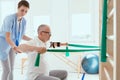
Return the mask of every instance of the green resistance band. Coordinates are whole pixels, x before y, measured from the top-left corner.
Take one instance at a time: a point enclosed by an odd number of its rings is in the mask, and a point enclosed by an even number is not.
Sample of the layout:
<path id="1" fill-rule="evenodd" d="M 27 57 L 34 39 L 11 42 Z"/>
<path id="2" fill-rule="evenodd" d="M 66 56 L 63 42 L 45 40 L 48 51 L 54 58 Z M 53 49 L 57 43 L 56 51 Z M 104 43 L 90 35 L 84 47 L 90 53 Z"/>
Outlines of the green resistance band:
<path id="1" fill-rule="evenodd" d="M 100 47 L 98 46 L 93 46 L 85 45 L 71 44 L 67 44 L 69 45 L 65 48 L 67 49 L 47 49 L 48 52 L 66 52 L 66 57 L 68 57 L 70 55 L 69 52 L 81 52 L 94 51 L 99 51 L 100 49 Z M 36 67 L 39 66 L 40 57 L 40 53 L 38 53 L 37 56 L 35 64 Z M 68 49 L 68 46 L 78 47 L 83 48 L 94 48 L 92 49 Z"/>
<path id="2" fill-rule="evenodd" d="M 95 51 L 100 51 L 100 49 L 67 49 L 69 50 L 63 49 L 49 49 L 46 51 L 51 52 L 82 52 Z"/>
<path id="3" fill-rule="evenodd" d="M 103 8 L 102 19 L 102 34 L 101 47 L 101 62 L 106 62 L 107 61 L 106 52 L 106 48 L 107 42 L 106 38 L 107 32 L 107 0 L 104 0 L 103 4 Z"/>
<path id="4" fill-rule="evenodd" d="M 69 53 L 68 46 L 66 48 L 66 57 L 69 57 Z"/>
<path id="5" fill-rule="evenodd" d="M 68 46 L 78 47 L 83 48 L 101 48 L 98 46 L 96 46 L 84 45 L 72 44 L 68 44 Z"/>
<path id="6" fill-rule="evenodd" d="M 37 68 L 39 66 L 40 58 L 40 53 L 38 53 L 36 58 L 35 65 Z"/>
<path id="7" fill-rule="evenodd" d="M 100 49 L 78 49 L 80 50 L 76 49 L 77 50 L 73 49 L 68 49 L 68 47 L 65 48 L 67 49 L 47 49 L 48 52 L 66 52 L 66 57 L 70 56 L 69 55 L 69 52 L 83 52 L 96 51 L 100 51 Z M 35 64 L 36 67 L 40 66 L 39 65 L 40 57 L 40 53 L 38 53 L 37 56 Z"/>

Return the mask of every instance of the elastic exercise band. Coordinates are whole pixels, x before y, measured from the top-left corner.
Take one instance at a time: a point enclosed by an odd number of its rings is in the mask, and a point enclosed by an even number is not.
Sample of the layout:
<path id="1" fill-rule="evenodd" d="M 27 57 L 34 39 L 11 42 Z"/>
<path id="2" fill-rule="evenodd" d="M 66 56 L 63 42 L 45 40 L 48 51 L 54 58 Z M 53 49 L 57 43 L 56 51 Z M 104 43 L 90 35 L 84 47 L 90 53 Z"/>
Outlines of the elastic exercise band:
<path id="1" fill-rule="evenodd" d="M 83 73 L 82 78 L 81 80 L 84 80 L 85 76 L 85 73 Z"/>
<path id="2" fill-rule="evenodd" d="M 72 44 L 68 44 L 68 46 L 78 47 L 85 48 L 101 48 L 98 46 L 96 46 L 84 45 Z"/>
<path id="3" fill-rule="evenodd" d="M 80 49 L 82 50 L 69 49 L 66 47 L 66 49 L 49 49 L 46 51 L 51 52 L 66 52 L 66 56 L 68 57 L 69 56 L 69 52 L 84 52 L 95 51 L 99 51 L 101 49 Z M 40 53 L 38 53 L 37 56 L 35 64 L 35 66 L 39 66 L 40 57 Z"/>
<path id="4" fill-rule="evenodd" d="M 95 51 L 99 51 L 101 49 L 71 49 L 65 50 L 67 49 L 49 49 L 46 51 L 51 52 L 82 52 Z"/>
<path id="5" fill-rule="evenodd" d="M 66 57 L 70 56 L 69 55 L 68 45 L 66 48 Z"/>
<path id="6" fill-rule="evenodd" d="M 83 45 L 71 44 L 67 44 L 69 45 L 65 48 L 67 49 L 47 49 L 48 52 L 66 52 L 66 57 L 70 56 L 69 55 L 69 52 L 82 52 L 95 51 L 99 51 L 100 50 L 99 46 L 95 46 Z M 40 57 L 40 53 L 38 53 L 37 56 L 35 64 L 35 66 L 39 66 Z M 87 48 L 94 48 L 92 49 L 68 49 L 68 46 L 78 47 Z"/>
<path id="7" fill-rule="evenodd" d="M 35 63 L 35 66 L 38 67 L 39 66 L 40 58 L 40 53 L 38 53 L 37 56 Z"/>

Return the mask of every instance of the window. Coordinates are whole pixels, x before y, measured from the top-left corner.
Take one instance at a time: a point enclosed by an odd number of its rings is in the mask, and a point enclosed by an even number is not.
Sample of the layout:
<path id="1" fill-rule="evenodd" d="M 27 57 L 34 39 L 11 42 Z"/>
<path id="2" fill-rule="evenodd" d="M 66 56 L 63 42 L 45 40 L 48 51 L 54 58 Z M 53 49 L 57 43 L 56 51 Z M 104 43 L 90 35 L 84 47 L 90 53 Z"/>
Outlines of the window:
<path id="1" fill-rule="evenodd" d="M 0 11 L 1 13 L 0 18 L 1 16 L 0 21 L 0 27 L 4 19 L 7 15 L 11 15 L 10 14 L 15 12 L 15 7 L 14 9 L 15 5 L 15 1 L 0 1 Z"/>
<path id="2" fill-rule="evenodd" d="M 48 16 L 34 16 L 33 19 L 33 24 L 34 28 L 35 32 L 34 30 L 34 35 L 37 35 L 37 29 L 39 25 L 44 24 L 50 25 L 50 17 Z"/>
<path id="3" fill-rule="evenodd" d="M 83 40 L 86 40 L 87 38 L 87 40 L 92 38 L 92 32 L 91 28 L 92 30 L 91 21 L 91 15 L 88 13 L 82 13 L 78 14 L 73 14 L 72 17 L 72 21 L 71 19 L 72 23 L 71 34 L 71 39 L 74 40 L 81 40 L 79 41 Z"/>

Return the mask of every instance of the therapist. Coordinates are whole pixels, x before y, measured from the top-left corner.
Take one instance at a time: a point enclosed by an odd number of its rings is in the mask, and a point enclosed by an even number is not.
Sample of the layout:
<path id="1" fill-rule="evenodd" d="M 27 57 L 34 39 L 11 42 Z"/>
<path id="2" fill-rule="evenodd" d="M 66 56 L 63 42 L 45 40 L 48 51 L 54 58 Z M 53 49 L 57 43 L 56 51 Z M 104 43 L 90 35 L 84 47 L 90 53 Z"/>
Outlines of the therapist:
<path id="1" fill-rule="evenodd" d="M 18 49 L 17 45 L 18 46 L 21 39 L 27 40 L 27 41 L 32 39 L 28 37 L 23 33 L 25 33 L 26 25 L 26 21 L 24 17 L 22 16 L 26 15 L 26 14 L 28 11 L 29 7 L 29 3 L 25 0 L 21 0 L 18 4 L 17 13 L 12 14 L 6 17 L 3 22 L 0 32 L 0 59 L 2 67 L 3 70 L 1 79 L 0 80 L 13 80 L 13 70 L 15 55 L 15 53 L 19 53 L 22 52 Z"/>

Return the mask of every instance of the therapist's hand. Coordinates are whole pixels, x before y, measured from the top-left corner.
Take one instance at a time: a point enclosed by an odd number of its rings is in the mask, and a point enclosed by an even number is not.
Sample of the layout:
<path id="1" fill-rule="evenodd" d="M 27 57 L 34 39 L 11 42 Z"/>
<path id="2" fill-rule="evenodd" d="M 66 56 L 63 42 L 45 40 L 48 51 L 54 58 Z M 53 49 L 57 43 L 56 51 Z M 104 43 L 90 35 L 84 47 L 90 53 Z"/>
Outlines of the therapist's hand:
<path id="1" fill-rule="evenodd" d="M 38 49 L 38 53 L 42 54 L 46 52 L 47 51 L 46 47 L 39 47 Z"/>
<path id="2" fill-rule="evenodd" d="M 17 53 L 22 53 L 22 51 L 16 46 L 12 49 Z"/>

